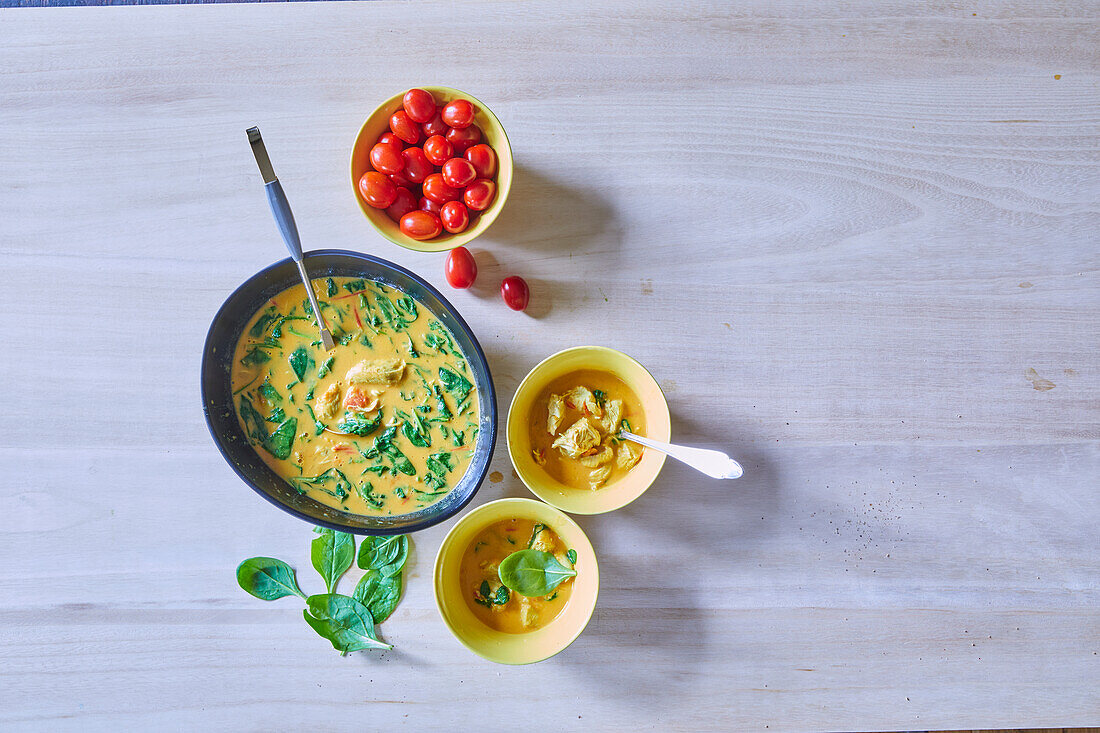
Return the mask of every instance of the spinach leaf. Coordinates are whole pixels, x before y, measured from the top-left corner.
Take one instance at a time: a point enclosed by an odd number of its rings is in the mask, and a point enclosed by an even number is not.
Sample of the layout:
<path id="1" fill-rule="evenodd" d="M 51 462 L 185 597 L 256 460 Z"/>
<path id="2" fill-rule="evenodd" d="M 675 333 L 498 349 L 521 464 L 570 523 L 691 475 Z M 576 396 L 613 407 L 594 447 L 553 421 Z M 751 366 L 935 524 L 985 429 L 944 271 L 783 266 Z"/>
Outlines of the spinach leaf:
<path id="1" fill-rule="evenodd" d="M 575 570 L 564 566 L 551 553 L 530 549 L 525 549 L 510 554 L 499 565 L 498 574 L 502 583 L 514 592 L 530 597 L 541 597 L 549 594 L 565 580 L 578 574 Z"/>
<path id="2" fill-rule="evenodd" d="M 350 293 L 355 293 L 364 290 L 366 287 L 366 281 L 363 279 L 356 279 L 343 284 L 343 287 Z"/>
<path id="3" fill-rule="evenodd" d="M 447 340 L 437 334 L 430 333 L 426 335 L 424 340 L 427 347 L 438 351 L 445 354 L 447 353 Z"/>
<path id="4" fill-rule="evenodd" d="M 363 569 L 377 571 L 387 577 L 399 574 L 403 568 L 407 559 L 409 549 L 408 538 L 404 535 L 392 536 L 365 536 L 361 542 L 357 562 L 358 566 Z"/>
<path id="5" fill-rule="evenodd" d="M 413 412 L 412 417 L 402 411 L 398 411 L 400 416 L 405 420 L 402 426 L 402 433 L 414 446 L 428 448 L 431 444 L 431 439 L 428 426 L 417 412 Z"/>
<path id="6" fill-rule="evenodd" d="M 367 418 L 356 412 L 346 412 L 336 428 L 340 431 L 361 436 L 366 436 L 373 432 L 381 425 L 382 419 L 381 411 L 373 418 Z"/>
<path id="7" fill-rule="evenodd" d="M 279 423 L 283 422 L 286 418 L 285 411 L 282 407 L 278 407 L 273 410 L 271 415 L 265 420 L 268 422 L 275 423 Z"/>
<path id="8" fill-rule="evenodd" d="M 455 447 L 462 447 L 465 442 L 465 438 L 464 431 L 456 430 L 452 430 L 451 437 Z"/>
<path id="9" fill-rule="evenodd" d="M 531 537 L 527 545 L 528 548 L 531 548 L 536 540 L 539 534 L 542 530 L 546 529 L 546 525 L 540 523 L 536 523 L 533 527 Z"/>
<path id="10" fill-rule="evenodd" d="M 566 554 L 567 558 L 572 565 L 575 565 L 577 561 L 577 552 L 573 549 L 569 549 Z"/>
<path id="11" fill-rule="evenodd" d="M 492 591 L 487 581 L 483 581 L 474 597 L 474 602 L 489 608 L 495 605 L 505 605 L 510 599 L 510 593 L 508 588 L 503 585 L 499 586 L 496 591 Z"/>
<path id="12" fill-rule="evenodd" d="M 270 307 L 257 321 L 249 330 L 249 335 L 254 338 L 260 338 L 266 332 L 267 326 L 278 318 L 276 313 L 274 307 Z"/>
<path id="13" fill-rule="evenodd" d="M 241 562 L 236 571 L 238 583 L 242 589 L 261 600 L 270 601 L 291 595 L 296 595 L 304 599 L 306 597 L 297 584 L 294 570 L 283 561 L 268 557 L 253 557 Z"/>
<path id="14" fill-rule="evenodd" d="M 392 645 L 379 641 L 374 630 L 374 620 L 368 608 L 352 597 L 336 594 L 313 595 L 306 600 L 308 608 L 303 610 L 304 619 L 318 634 L 332 643 L 333 647 L 345 655 L 350 652 L 368 649 L 391 649 Z"/>
<path id="15" fill-rule="evenodd" d="M 318 420 L 312 406 L 307 402 L 305 406 L 310 416 L 314 423 L 315 431 L 315 435 L 320 435 L 325 429 L 325 424 Z M 312 399 L 311 394 L 307 394 L 305 399 Z"/>
<path id="16" fill-rule="evenodd" d="M 326 293 L 329 298 L 336 295 L 338 291 L 335 282 L 333 278 L 329 277 L 326 281 Z"/>
<path id="17" fill-rule="evenodd" d="M 350 534 L 326 528 L 317 527 L 314 531 L 319 535 L 311 542 L 311 560 L 314 567 L 324 580 L 329 593 L 332 593 L 339 579 L 352 564 L 355 555 L 354 540 Z"/>
<path id="18" fill-rule="evenodd" d="M 289 480 L 301 494 L 306 492 L 303 486 L 310 486 L 320 490 L 336 498 L 344 499 L 348 496 L 352 486 L 343 472 L 335 468 L 330 468 L 323 473 L 312 477 L 293 477 Z"/>
<path id="19" fill-rule="evenodd" d="M 453 463 L 453 454 L 446 452 L 432 454 L 427 460 L 427 465 L 428 469 L 439 476 L 444 476 L 454 468 Z"/>
<path id="20" fill-rule="evenodd" d="M 403 452 L 393 444 L 393 438 L 396 433 L 396 427 L 392 426 L 384 431 L 382 435 L 375 439 L 374 446 L 374 450 L 383 453 L 388 456 L 393 464 L 395 470 L 408 475 L 415 476 L 416 472 L 415 468 L 409 459 L 405 456 Z"/>
<path id="21" fill-rule="evenodd" d="M 473 389 L 473 385 L 463 376 L 444 366 L 440 366 L 438 371 L 440 379 L 446 389 L 460 399 L 464 398 Z"/>
<path id="22" fill-rule="evenodd" d="M 376 623 L 382 623 L 391 615 L 399 601 L 402 587 L 402 577 L 399 573 L 392 576 L 385 576 L 376 571 L 370 571 L 361 578 L 353 593 L 353 597 L 369 609 Z"/>
<path id="23" fill-rule="evenodd" d="M 322 378 L 326 376 L 330 371 L 333 365 L 334 361 L 334 357 L 330 356 L 323 362 L 318 371 L 318 378 Z"/>
<path id="24" fill-rule="evenodd" d="M 245 366 L 258 366 L 271 360 L 270 356 L 265 352 L 261 346 L 257 345 L 252 345 L 249 350 L 239 362 Z"/>
<path id="25" fill-rule="evenodd" d="M 433 384 L 432 387 L 436 399 L 437 409 L 443 419 L 450 419 L 453 415 L 446 403 L 443 393 L 438 384 Z"/>
<path id="26" fill-rule="evenodd" d="M 418 316 L 418 311 L 416 301 L 410 296 L 406 295 L 396 299 L 396 303 L 397 307 L 408 315 L 410 321 L 415 321 Z"/>
<path id="27" fill-rule="evenodd" d="M 593 391 L 593 396 L 598 406 L 603 407 L 606 402 L 606 393 L 597 389 Z"/>
<path id="28" fill-rule="evenodd" d="M 269 381 L 265 377 L 265 380 L 257 389 L 258 394 L 271 404 L 278 404 L 282 402 L 282 396 L 275 387 L 272 386 Z"/>
<path id="29" fill-rule="evenodd" d="M 297 377 L 299 382 L 303 381 L 306 373 L 313 368 L 315 362 L 309 355 L 304 347 L 298 347 L 290 356 L 288 360 L 291 367 Z"/>
<path id="30" fill-rule="evenodd" d="M 272 434 L 263 441 L 262 447 L 275 457 L 282 460 L 289 457 L 296 433 L 297 419 L 292 417 L 286 420 L 278 426 Z"/>
<path id="31" fill-rule="evenodd" d="M 363 482 L 355 486 L 357 492 L 364 501 L 377 508 L 382 508 L 383 504 L 382 498 L 374 493 L 373 486 L 370 482 Z"/>
<path id="32" fill-rule="evenodd" d="M 240 415 L 245 425 L 246 433 L 254 440 L 261 443 L 269 437 L 263 416 L 256 410 L 251 401 L 246 395 L 241 395 L 240 400 Z"/>

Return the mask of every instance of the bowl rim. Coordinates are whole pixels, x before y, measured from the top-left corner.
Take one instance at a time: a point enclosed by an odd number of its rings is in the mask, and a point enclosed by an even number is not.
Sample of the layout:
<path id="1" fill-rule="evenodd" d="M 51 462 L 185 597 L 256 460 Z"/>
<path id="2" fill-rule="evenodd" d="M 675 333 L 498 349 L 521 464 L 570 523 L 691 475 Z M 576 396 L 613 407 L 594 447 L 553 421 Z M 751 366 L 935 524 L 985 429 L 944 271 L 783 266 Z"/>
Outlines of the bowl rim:
<path id="1" fill-rule="evenodd" d="M 315 525 L 353 534 L 382 536 L 413 533 L 441 523 L 461 512 L 472 500 L 485 480 L 497 440 L 498 408 L 494 384 L 488 362 L 476 336 L 465 320 L 441 292 L 421 277 L 400 265 L 376 256 L 348 250 L 332 249 L 320 249 L 304 252 L 304 259 L 314 256 L 345 256 L 357 260 L 363 260 L 390 268 L 412 279 L 435 296 L 468 333 L 475 352 L 486 368 L 488 396 L 494 419 L 489 420 L 488 451 L 489 459 L 468 496 L 441 514 L 428 517 L 410 526 L 387 528 L 366 532 L 364 528 L 352 527 L 315 518 L 284 504 L 255 485 L 249 477 L 231 460 L 221 436 L 214 429 L 204 377 L 208 368 L 214 325 L 224 316 L 231 301 L 256 279 L 273 270 L 293 263 L 292 258 L 286 257 L 263 268 L 247 278 L 228 295 L 213 317 L 204 340 L 202 358 L 199 371 L 200 393 L 206 426 L 223 459 L 244 483 L 268 502 L 291 515 Z M 478 439 L 484 436 L 479 432 Z"/>
<path id="2" fill-rule="evenodd" d="M 469 650 L 482 658 L 491 662 L 513 666 L 523 666 L 547 660 L 566 650 L 583 632 L 590 622 L 598 602 L 600 583 L 598 557 L 586 533 L 575 520 L 562 510 L 546 502 L 526 497 L 507 497 L 491 501 L 474 509 L 457 521 L 440 542 L 432 568 L 433 593 L 437 609 L 444 624 L 453 637 Z M 444 550 L 453 535 L 459 530 L 461 526 L 489 508 L 509 503 L 516 506 L 533 505 L 538 506 L 557 514 L 562 521 L 576 529 L 587 542 L 592 551 L 593 565 L 592 573 L 595 577 L 595 594 L 587 611 L 584 621 L 560 648 L 545 657 L 519 661 L 510 661 L 490 656 L 470 643 L 457 632 L 444 608 L 440 587 L 442 583 L 441 575 Z"/>
<path id="3" fill-rule="evenodd" d="M 497 198 L 486 212 L 482 212 L 482 217 L 478 224 L 482 229 L 475 233 L 469 230 L 455 235 L 445 241 L 445 246 L 431 246 L 431 242 L 436 240 L 415 241 L 416 245 L 396 239 L 376 224 L 367 212 L 369 207 L 360 198 L 357 192 L 358 182 L 355 175 L 354 161 L 356 152 L 364 135 L 368 123 L 380 110 L 396 101 L 400 101 L 409 90 L 416 88 L 432 92 L 436 91 L 461 96 L 471 101 L 499 127 L 507 153 L 510 168 L 514 169 L 513 155 L 507 131 L 493 111 L 483 102 L 471 94 L 455 88 L 437 85 L 422 85 L 408 88 L 387 98 L 373 109 L 362 123 L 352 145 L 348 163 L 352 194 L 361 212 L 377 233 L 388 241 L 412 251 L 423 252 L 443 252 L 467 245 L 482 234 L 495 222 L 503 208 L 511 188 L 512 173 L 510 174 L 507 189 L 501 191 L 499 185 Z"/>
<path id="4" fill-rule="evenodd" d="M 666 454 L 660 453 L 656 470 L 652 478 L 633 496 L 621 504 L 607 509 L 594 511 L 583 511 L 563 508 L 545 496 L 535 487 L 518 464 L 512 441 L 507 439 L 512 423 L 517 397 L 536 372 L 547 363 L 572 352 L 583 351 L 595 351 L 611 353 L 635 364 L 652 379 L 661 398 L 661 406 L 671 428 L 671 418 L 666 397 L 658 381 L 644 365 L 625 352 L 607 346 L 589 345 L 579 345 L 560 350 L 544 358 L 531 368 L 517 386 L 510 401 L 504 429 L 509 459 L 516 474 L 527 489 L 538 499 L 563 512 L 587 516 L 594 516 L 619 510 L 631 504 L 645 494 L 657 480 L 667 458 Z"/>

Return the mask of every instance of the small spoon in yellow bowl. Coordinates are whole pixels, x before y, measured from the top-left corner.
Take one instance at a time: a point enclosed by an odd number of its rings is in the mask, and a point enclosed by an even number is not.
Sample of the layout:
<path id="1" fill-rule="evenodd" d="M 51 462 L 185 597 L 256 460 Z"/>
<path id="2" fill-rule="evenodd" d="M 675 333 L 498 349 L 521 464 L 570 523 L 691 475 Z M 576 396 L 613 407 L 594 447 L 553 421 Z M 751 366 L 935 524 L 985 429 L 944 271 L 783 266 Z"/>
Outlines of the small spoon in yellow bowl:
<path id="1" fill-rule="evenodd" d="M 641 445 L 658 451 L 676 459 L 704 474 L 717 479 L 735 479 L 743 476 L 743 469 L 739 463 L 725 454 L 715 450 L 703 449 L 676 445 L 639 436 L 624 430 L 619 432 L 617 437 L 630 440 Z"/>

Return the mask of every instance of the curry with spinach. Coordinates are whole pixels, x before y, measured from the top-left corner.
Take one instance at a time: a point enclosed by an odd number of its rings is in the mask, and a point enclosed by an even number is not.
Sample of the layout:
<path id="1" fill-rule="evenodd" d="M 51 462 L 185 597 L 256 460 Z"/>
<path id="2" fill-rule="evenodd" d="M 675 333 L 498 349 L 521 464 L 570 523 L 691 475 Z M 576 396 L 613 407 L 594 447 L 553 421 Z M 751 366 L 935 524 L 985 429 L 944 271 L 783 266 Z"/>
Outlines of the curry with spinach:
<path id="1" fill-rule="evenodd" d="M 341 277 L 313 280 L 320 306 L 338 345 L 331 351 L 323 350 L 304 285 L 295 285 L 275 296 L 247 322 L 232 359 L 231 384 L 240 425 L 262 459 L 298 491 L 332 507 L 363 515 L 390 515 L 410 513 L 443 499 L 457 484 L 470 464 L 478 436 L 478 395 L 467 360 L 449 330 L 422 305 L 403 291 L 371 280 Z"/>

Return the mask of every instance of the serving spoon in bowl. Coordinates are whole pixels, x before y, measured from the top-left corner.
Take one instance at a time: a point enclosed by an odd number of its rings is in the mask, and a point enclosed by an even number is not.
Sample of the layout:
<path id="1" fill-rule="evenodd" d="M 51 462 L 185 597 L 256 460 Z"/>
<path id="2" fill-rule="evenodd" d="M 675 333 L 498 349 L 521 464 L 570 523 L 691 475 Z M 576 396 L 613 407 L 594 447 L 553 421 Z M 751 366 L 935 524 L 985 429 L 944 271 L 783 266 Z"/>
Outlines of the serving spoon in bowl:
<path id="1" fill-rule="evenodd" d="M 291 255 L 296 264 L 314 313 L 321 338 L 325 350 L 333 350 L 335 343 L 325 321 L 304 264 L 304 256 L 294 218 L 281 184 L 275 175 L 258 127 L 250 127 L 246 132 L 264 182 L 270 207 L 282 236 Z"/>
<path id="2" fill-rule="evenodd" d="M 631 441 L 666 454 L 713 478 L 720 479 L 735 479 L 743 476 L 743 469 L 739 463 L 725 454 L 715 450 L 688 447 L 654 440 L 621 430 L 617 437 Z"/>

